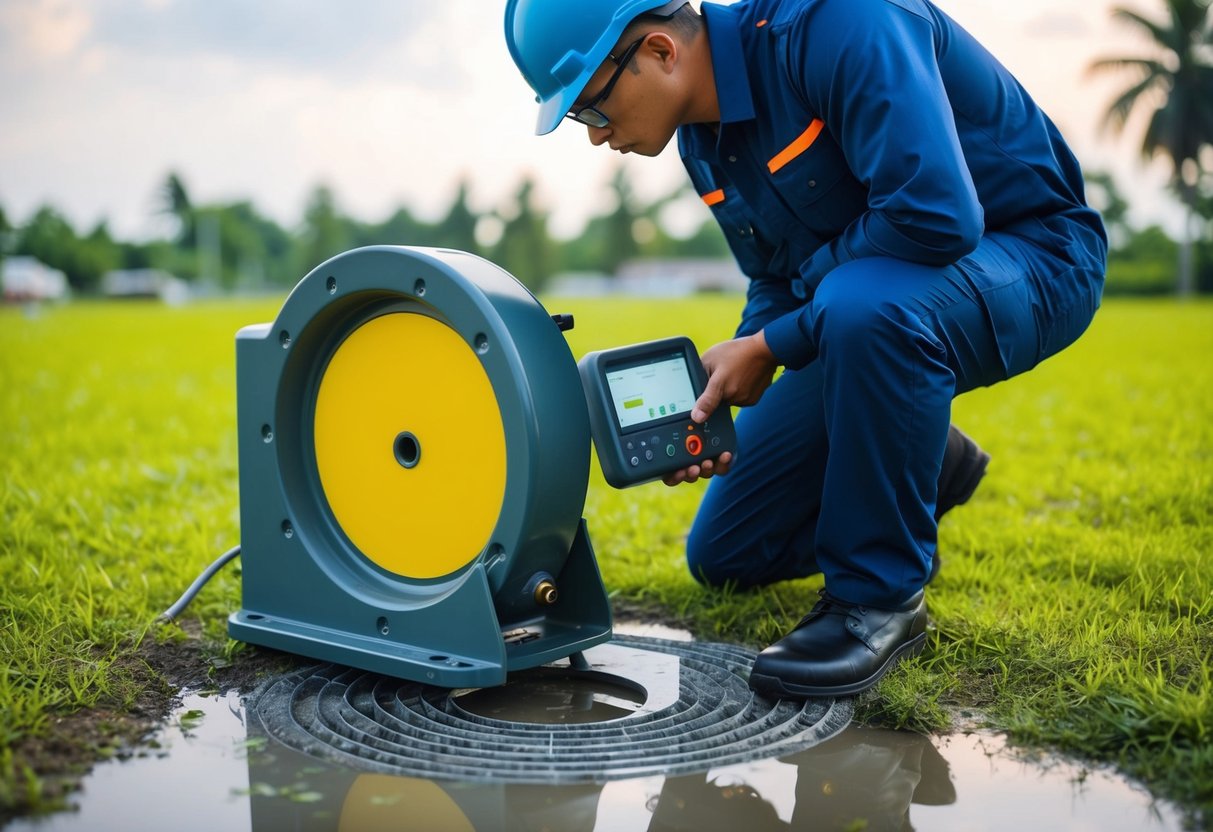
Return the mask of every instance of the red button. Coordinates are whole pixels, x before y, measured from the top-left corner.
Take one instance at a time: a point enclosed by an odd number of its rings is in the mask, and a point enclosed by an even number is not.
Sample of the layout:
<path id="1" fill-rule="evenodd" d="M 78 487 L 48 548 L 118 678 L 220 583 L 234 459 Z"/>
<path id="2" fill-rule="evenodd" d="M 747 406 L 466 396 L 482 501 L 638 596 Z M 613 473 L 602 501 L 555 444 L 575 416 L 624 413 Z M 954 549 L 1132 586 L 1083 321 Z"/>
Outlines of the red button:
<path id="1" fill-rule="evenodd" d="M 696 435 L 691 435 L 686 437 L 685 444 L 687 451 L 693 455 L 697 456 L 703 450 L 703 443 L 700 437 Z"/>

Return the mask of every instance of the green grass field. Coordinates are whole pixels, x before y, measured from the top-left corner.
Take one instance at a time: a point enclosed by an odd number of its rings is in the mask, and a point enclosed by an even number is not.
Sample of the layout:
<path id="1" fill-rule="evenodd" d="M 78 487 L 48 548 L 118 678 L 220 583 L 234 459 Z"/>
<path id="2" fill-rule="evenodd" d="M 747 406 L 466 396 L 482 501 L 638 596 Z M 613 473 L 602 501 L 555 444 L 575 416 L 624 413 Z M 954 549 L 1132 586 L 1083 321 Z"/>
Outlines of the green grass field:
<path id="1" fill-rule="evenodd" d="M 862 700 L 861 715 L 869 721 L 927 731 L 944 729 L 957 714 L 974 714 L 1026 744 L 1055 747 L 1117 765 L 1197 813 L 1213 814 L 1213 385 L 1213 304 L 1109 300 L 1080 344 L 1026 376 L 957 399 L 954 419 L 994 455 L 990 472 L 973 501 L 947 517 L 941 529 L 942 573 L 928 595 L 935 629 L 928 649 Z M 274 319 L 279 300 L 185 306 L 76 304 L 28 316 L 18 309 L 0 309 L 0 651 L 0 808 L 39 806 L 42 772 L 30 769 L 26 750 L 74 710 L 123 713 L 153 680 L 138 660 L 141 641 L 183 636 L 149 624 L 216 555 L 239 541 L 233 335 L 242 325 Z M 594 472 L 586 512 L 605 581 L 617 603 L 688 627 L 702 638 L 762 645 L 782 635 L 813 603 L 820 580 L 808 579 L 752 593 L 705 592 L 686 574 L 681 547 L 703 485 L 612 490 Z M 682 332 L 704 347 L 731 334 L 740 298 L 707 297 L 690 300 L 552 300 L 551 312 L 575 312 L 578 325 L 569 338 L 574 353 Z M 239 569 L 231 566 L 210 584 L 186 615 L 199 620 L 214 657 L 239 660 L 243 649 L 224 641 L 224 618 L 239 602 Z"/>

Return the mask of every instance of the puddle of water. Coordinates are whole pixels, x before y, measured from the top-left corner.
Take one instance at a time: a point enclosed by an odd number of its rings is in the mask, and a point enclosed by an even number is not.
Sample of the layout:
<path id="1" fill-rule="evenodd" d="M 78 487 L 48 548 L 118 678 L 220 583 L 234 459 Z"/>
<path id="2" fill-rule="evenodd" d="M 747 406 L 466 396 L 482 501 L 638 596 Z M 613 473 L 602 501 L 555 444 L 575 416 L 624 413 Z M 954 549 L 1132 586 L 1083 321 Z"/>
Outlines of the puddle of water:
<path id="1" fill-rule="evenodd" d="M 192 829 L 233 830 L 250 829 L 249 800 L 236 792 L 247 791 L 249 778 L 242 702 L 235 692 L 225 696 L 189 695 L 153 740 L 159 748 L 145 749 L 132 759 L 99 763 L 83 781 L 79 792 L 70 798 L 77 811 L 35 819 L 17 819 L 7 830 L 89 830 L 93 832 L 150 829 Z"/>
<path id="2" fill-rule="evenodd" d="M 938 738 L 853 726 L 818 746 L 794 755 L 717 768 L 691 775 L 642 777 L 597 784 L 553 785 L 459 783 L 356 771 L 302 754 L 258 735 L 247 738 L 242 700 L 235 694 L 223 696 L 187 695 L 174 720 L 157 734 L 160 748 L 138 758 L 101 764 L 84 780 L 75 812 L 13 822 L 13 832 L 59 832 L 157 829 L 274 832 L 283 829 L 335 832 L 351 830 L 573 830 L 585 832 L 692 830 L 696 832 L 804 829 L 927 830 L 1182 830 L 1182 815 L 1170 804 L 1153 800 L 1145 791 L 1113 773 L 1055 759 L 1046 764 L 1023 760 L 1007 749 L 1001 737 L 987 732 Z M 613 706 L 634 707 L 634 692 L 623 689 Z M 569 709 L 574 699 L 553 689 L 542 695 L 568 699 L 556 707 Z"/>
<path id="3" fill-rule="evenodd" d="M 578 724 L 602 722 L 627 716 L 638 711 L 648 698 L 643 690 L 623 683 L 622 678 L 613 676 L 597 679 L 578 678 L 577 672 L 567 670 L 542 669 L 532 672 L 519 681 L 499 687 L 478 689 L 455 695 L 455 702 L 467 712 L 492 719 L 535 724 Z"/>
<path id="4" fill-rule="evenodd" d="M 563 667 L 542 667 L 512 675 L 504 686 L 454 692 L 454 703 L 466 712 L 487 718 L 534 724 L 581 724 L 607 721 L 635 714 L 653 713 L 673 705 L 679 698 L 679 661 L 675 656 L 623 648 L 609 642 L 588 652 L 593 670 L 576 672 Z M 662 639 L 681 631 L 655 625 Z M 632 627 L 615 627 L 616 634 L 637 635 Z"/>

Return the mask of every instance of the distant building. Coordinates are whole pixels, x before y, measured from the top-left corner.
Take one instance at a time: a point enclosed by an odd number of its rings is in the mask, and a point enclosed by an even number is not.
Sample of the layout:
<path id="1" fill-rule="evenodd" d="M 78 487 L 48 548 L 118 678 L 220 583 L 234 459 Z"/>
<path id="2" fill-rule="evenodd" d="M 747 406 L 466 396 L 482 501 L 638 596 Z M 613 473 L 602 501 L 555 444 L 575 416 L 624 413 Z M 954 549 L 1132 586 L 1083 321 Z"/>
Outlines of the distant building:
<path id="1" fill-rule="evenodd" d="M 101 283 L 101 292 L 104 296 L 112 298 L 135 299 L 141 298 L 158 299 L 171 305 L 176 305 L 186 302 L 190 296 L 189 286 L 185 281 L 165 271 L 156 269 L 111 270 L 103 276 Z"/>
<path id="2" fill-rule="evenodd" d="M 17 302 L 47 300 L 64 300 L 70 295 L 66 276 L 62 271 L 48 267 L 36 258 L 25 256 L 5 257 L 0 263 L 0 284 L 5 302 Z"/>
<path id="3" fill-rule="evenodd" d="M 543 288 L 543 294 L 564 297 L 600 297 L 616 292 L 616 281 L 608 274 L 601 272 L 588 272 L 563 272 L 552 276 Z"/>
<path id="4" fill-rule="evenodd" d="M 709 258 L 681 258 L 659 259 L 633 259 L 622 264 L 614 277 L 598 272 L 569 272 L 554 275 L 544 288 L 545 295 L 572 297 L 593 297 L 609 295 L 635 295 L 653 297 L 678 297 L 705 292 L 745 292 L 749 282 L 733 260 Z"/>
<path id="5" fill-rule="evenodd" d="M 748 280 L 733 260 L 712 258 L 638 259 L 622 263 L 616 275 L 617 291 L 624 294 L 653 296 L 683 296 L 701 292 L 746 292 Z"/>

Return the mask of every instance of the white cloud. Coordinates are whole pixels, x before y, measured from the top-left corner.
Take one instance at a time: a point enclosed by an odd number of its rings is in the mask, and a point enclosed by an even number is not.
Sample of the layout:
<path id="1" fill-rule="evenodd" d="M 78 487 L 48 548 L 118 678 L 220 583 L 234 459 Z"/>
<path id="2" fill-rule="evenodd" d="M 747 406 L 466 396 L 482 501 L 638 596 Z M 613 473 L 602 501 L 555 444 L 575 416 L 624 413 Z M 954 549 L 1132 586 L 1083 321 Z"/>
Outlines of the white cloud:
<path id="1" fill-rule="evenodd" d="M 92 28 L 92 18 L 85 7 L 71 0 L 7 0 L 0 8 L 0 52 L 7 55 L 6 62 L 21 63 L 31 61 L 39 63 L 61 59 L 75 52 Z"/>
<path id="2" fill-rule="evenodd" d="M 252 3 L 229 0 L 178 0 L 148 4 L 147 0 L 99 0 L 95 40 L 113 48 L 170 61 L 219 54 L 256 68 L 269 67 L 330 77 L 361 77 L 396 63 L 417 45 L 416 36 L 443 7 L 417 0 L 361 0 L 358 4 L 340 5 L 327 0 L 262 0 Z"/>

